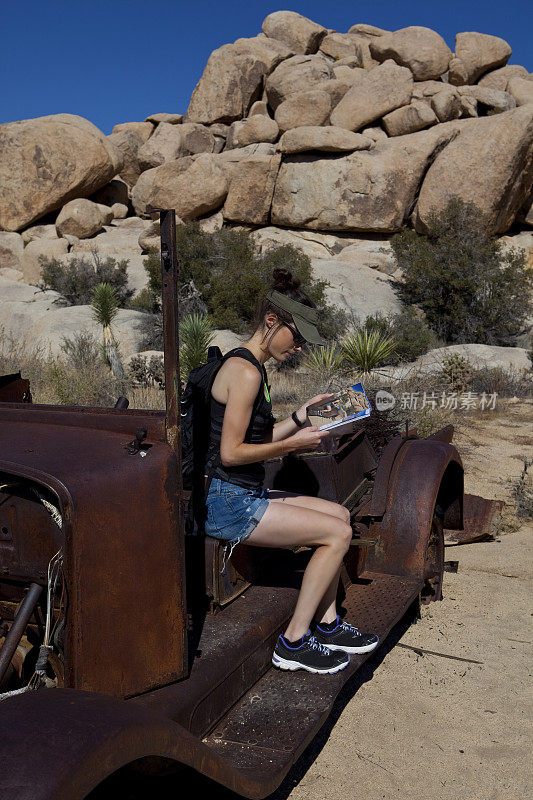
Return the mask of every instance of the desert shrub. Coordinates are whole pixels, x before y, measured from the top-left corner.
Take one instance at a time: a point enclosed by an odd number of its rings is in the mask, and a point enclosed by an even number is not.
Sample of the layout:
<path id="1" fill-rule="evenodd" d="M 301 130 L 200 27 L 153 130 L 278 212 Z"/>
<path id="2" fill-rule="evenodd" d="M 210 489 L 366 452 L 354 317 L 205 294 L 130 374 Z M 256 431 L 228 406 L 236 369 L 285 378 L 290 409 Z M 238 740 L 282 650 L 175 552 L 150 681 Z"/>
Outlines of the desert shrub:
<path id="1" fill-rule="evenodd" d="M 145 313 L 139 321 L 138 328 L 140 336 L 139 345 L 142 350 L 164 350 L 163 331 L 163 322 L 161 312 L 156 313 Z"/>
<path id="2" fill-rule="evenodd" d="M 412 426 L 417 428 L 418 438 L 425 438 L 443 427 L 449 423 L 449 414 L 438 405 L 434 407 L 430 405 L 425 405 L 411 414 L 410 418 Z"/>
<path id="3" fill-rule="evenodd" d="M 75 369 L 84 369 L 98 363 L 102 358 L 102 347 L 90 332 L 83 330 L 74 334 L 71 338 L 63 337 L 62 340 L 61 349 L 69 364 Z"/>
<path id="4" fill-rule="evenodd" d="M 345 311 L 326 304 L 325 292 L 329 282 L 313 278 L 310 259 L 292 245 L 284 245 L 260 255 L 249 232 L 225 228 L 214 233 L 204 233 L 197 222 L 190 222 L 176 228 L 176 238 L 180 267 L 179 288 L 180 318 L 193 314 L 206 314 L 212 327 L 232 330 L 242 334 L 251 334 L 256 302 L 270 282 L 273 269 L 280 266 L 289 267 L 301 281 L 310 298 L 317 305 L 319 320 L 318 327 L 324 337 L 331 341 L 338 338 L 345 329 L 347 321 Z M 151 249 L 143 262 L 149 278 L 147 287 L 152 296 L 146 295 L 140 300 L 146 309 L 154 302 L 160 311 L 161 283 L 161 265 L 158 250 Z M 154 320 L 146 324 L 148 346 L 161 347 L 154 338 L 157 324 Z"/>
<path id="5" fill-rule="evenodd" d="M 152 355 L 148 364 L 149 375 L 154 385 L 158 386 L 161 389 L 165 387 L 165 379 L 164 360 L 163 356 Z"/>
<path id="6" fill-rule="evenodd" d="M 64 305 L 87 305 L 91 303 L 93 288 L 100 283 L 109 283 L 115 290 L 120 306 L 124 306 L 133 293 L 128 287 L 127 271 L 128 259 L 118 261 L 111 257 L 102 258 L 96 249 L 91 252 L 92 262 L 86 254 L 69 259 L 65 264 L 55 258 L 48 258 L 41 255 L 40 261 L 43 268 L 39 288 L 46 290 L 54 290 L 60 294 Z"/>
<path id="7" fill-rule="evenodd" d="M 148 277 L 148 286 L 147 288 L 153 292 L 155 298 L 159 301 L 161 296 L 162 288 L 161 261 L 161 256 L 157 247 L 149 247 L 145 257 L 143 260 L 143 265 Z"/>
<path id="8" fill-rule="evenodd" d="M 55 355 L 41 347 L 35 347 L 23 341 L 16 341 L 11 337 L 4 337 L 0 351 L 0 371 L 15 371 L 9 367 L 21 369 L 24 377 L 29 379 L 34 402 L 50 404 L 92 406 L 112 406 L 120 395 L 126 393 L 126 387 L 123 381 L 115 379 L 102 358 L 102 350 L 97 341 L 89 332 L 82 331 L 69 338 L 63 337 L 60 355 Z"/>
<path id="9" fill-rule="evenodd" d="M 145 387 L 153 387 L 164 388 L 165 383 L 164 378 L 164 360 L 162 356 L 153 355 L 148 359 L 139 354 L 130 359 L 127 372 L 128 378 L 133 385 Z"/>
<path id="10" fill-rule="evenodd" d="M 478 393 L 495 394 L 501 397 L 533 397 L 533 371 L 526 372 L 517 370 L 511 370 L 500 367 L 482 367 L 473 369 L 471 381 L 471 390 Z"/>
<path id="11" fill-rule="evenodd" d="M 363 327 L 369 331 L 378 330 L 384 337 L 393 337 L 395 341 L 395 349 L 382 361 L 382 365 L 395 365 L 401 362 L 411 362 L 432 349 L 438 346 L 438 340 L 435 334 L 429 327 L 423 315 L 415 307 L 407 306 L 399 313 L 386 317 L 379 313 L 375 315 L 367 317 Z"/>
<path id="12" fill-rule="evenodd" d="M 87 365 L 84 369 L 74 368 L 68 360 L 58 357 L 47 360 L 46 370 L 48 397 L 46 402 L 63 405 L 100 406 L 112 407 L 120 395 L 128 394 L 124 382 L 115 378 L 104 363 L 100 361 Z"/>
<path id="13" fill-rule="evenodd" d="M 442 364 L 441 375 L 442 380 L 447 384 L 452 391 L 463 392 L 470 388 L 472 379 L 472 368 L 470 363 L 467 358 L 455 353 L 444 357 Z"/>
<path id="14" fill-rule="evenodd" d="M 529 519 L 533 519 L 533 478 L 531 474 L 528 470 L 533 464 L 533 459 L 524 458 L 524 466 L 520 477 L 515 483 L 512 489 L 512 495 L 516 504 L 516 512 L 518 517 Z"/>
<path id="15" fill-rule="evenodd" d="M 128 300 L 127 307 L 134 310 L 149 314 L 155 314 L 160 312 L 161 308 L 161 304 L 159 299 L 155 295 L 149 287 L 144 287 L 138 294 Z"/>
<path id="16" fill-rule="evenodd" d="M 24 335 L 15 337 L 0 326 L 0 375 L 14 373 L 20 370 L 23 378 L 29 379 L 34 402 L 39 402 L 38 398 L 41 394 L 46 384 L 46 353 L 43 345 L 33 340 L 29 341 Z"/>
<path id="17" fill-rule="evenodd" d="M 71 337 L 63 337 L 61 348 L 62 356 L 49 355 L 45 363 L 45 369 L 49 395 L 47 402 L 56 403 L 61 405 L 112 406 L 120 395 L 126 393 L 126 386 L 124 382 L 115 378 L 106 363 L 102 347 L 91 333 L 82 331 Z"/>
<path id="18" fill-rule="evenodd" d="M 464 202 L 458 198 L 452 198 L 444 210 L 432 214 L 429 221 L 430 234 L 425 236 L 406 229 L 392 238 L 391 243 L 397 265 L 403 272 L 403 276 L 396 284 L 398 295 L 405 304 L 416 304 L 424 311 L 429 325 L 438 337 L 448 342 L 475 342 L 499 345 L 512 345 L 515 337 L 524 332 L 524 322 L 531 313 L 532 303 L 530 297 L 532 278 L 526 268 L 525 251 L 512 249 L 504 250 L 495 236 L 487 233 L 482 213 L 474 204 Z"/>

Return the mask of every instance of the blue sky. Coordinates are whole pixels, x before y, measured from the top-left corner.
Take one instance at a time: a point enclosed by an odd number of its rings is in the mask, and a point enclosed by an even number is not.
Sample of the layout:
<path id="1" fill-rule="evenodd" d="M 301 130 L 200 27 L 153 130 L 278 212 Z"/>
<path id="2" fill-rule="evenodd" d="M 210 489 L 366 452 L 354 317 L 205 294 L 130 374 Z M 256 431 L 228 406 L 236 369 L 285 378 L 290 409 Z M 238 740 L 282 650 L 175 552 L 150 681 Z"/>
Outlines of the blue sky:
<path id="1" fill-rule="evenodd" d="M 353 24 L 362 22 L 393 30 L 411 25 L 429 26 L 442 35 L 453 50 L 455 33 L 462 31 L 476 31 L 502 36 L 514 50 L 509 63 L 518 63 L 533 71 L 533 2 L 529 0 L 485 1 L 451 0 L 437 4 L 424 0 L 382 0 L 367 12 L 359 13 L 357 3 L 340 0 L 332 5 L 314 0 L 297 3 L 270 4 L 253 0 L 218 3 L 205 1 L 141 0 L 27 0 L 17 3 L 12 0 L 0 0 L 3 35 L 0 51 L 0 73 L 2 80 L 0 123 L 62 112 L 75 113 L 87 118 L 108 134 L 116 123 L 139 120 L 159 111 L 183 113 L 211 51 L 222 44 L 259 33 L 262 21 L 267 14 L 280 9 L 294 10 L 329 28 L 344 32 Z"/>

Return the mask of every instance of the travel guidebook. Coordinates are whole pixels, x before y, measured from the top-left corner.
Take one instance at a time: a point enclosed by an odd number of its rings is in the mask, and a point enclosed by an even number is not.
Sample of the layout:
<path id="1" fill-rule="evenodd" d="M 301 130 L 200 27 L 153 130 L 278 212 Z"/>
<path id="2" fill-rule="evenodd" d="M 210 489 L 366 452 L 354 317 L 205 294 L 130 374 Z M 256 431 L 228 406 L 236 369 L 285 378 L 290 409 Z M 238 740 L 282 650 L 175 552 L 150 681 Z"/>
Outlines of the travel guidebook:
<path id="1" fill-rule="evenodd" d="M 317 402 L 307 406 L 307 412 L 311 425 L 316 426 L 323 430 L 331 430 L 363 418 L 370 416 L 371 412 L 370 404 L 360 382 L 336 392 L 329 400 Z"/>

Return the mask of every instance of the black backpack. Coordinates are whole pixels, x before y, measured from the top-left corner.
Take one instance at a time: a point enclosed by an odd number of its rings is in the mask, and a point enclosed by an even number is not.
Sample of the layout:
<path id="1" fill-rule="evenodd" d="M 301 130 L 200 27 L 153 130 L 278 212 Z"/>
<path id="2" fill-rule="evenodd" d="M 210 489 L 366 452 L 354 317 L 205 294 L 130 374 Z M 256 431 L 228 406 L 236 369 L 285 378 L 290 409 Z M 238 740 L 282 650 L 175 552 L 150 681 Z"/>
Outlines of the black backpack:
<path id="1" fill-rule="evenodd" d="M 253 355 L 245 348 L 235 348 L 224 355 L 218 346 L 210 346 L 208 350 L 206 363 L 190 371 L 187 384 L 180 400 L 183 488 L 191 492 L 185 523 L 186 534 L 203 533 L 206 515 L 205 498 L 208 492 L 212 474 L 220 460 L 220 454 L 216 453 L 207 464 L 207 455 L 209 443 L 211 412 L 211 388 L 218 371 L 226 359 L 239 350 L 243 350 L 245 359 L 255 363 Z M 262 386 L 254 404 L 254 410 L 262 391 Z M 208 476 L 207 484 L 204 485 L 204 474 Z M 197 528 L 194 527 L 195 520 Z"/>

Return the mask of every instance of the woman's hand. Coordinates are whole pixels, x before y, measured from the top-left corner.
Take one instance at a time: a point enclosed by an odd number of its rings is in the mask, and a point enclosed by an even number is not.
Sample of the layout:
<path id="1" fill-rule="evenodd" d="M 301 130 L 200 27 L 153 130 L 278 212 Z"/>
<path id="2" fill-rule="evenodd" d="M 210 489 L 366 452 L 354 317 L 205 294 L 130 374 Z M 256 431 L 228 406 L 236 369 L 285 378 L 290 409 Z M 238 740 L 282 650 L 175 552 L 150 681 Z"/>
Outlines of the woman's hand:
<path id="1" fill-rule="evenodd" d="M 305 422 L 307 418 L 307 406 L 320 401 L 325 401 L 334 396 L 334 393 L 326 393 L 317 395 L 311 398 L 298 408 L 296 412 L 298 418 L 301 422 Z"/>
<path id="2" fill-rule="evenodd" d="M 316 426 L 310 426 L 301 429 L 292 435 L 283 440 L 285 448 L 284 452 L 306 451 L 316 449 L 319 445 L 322 439 L 328 435 L 330 431 L 322 431 Z"/>

